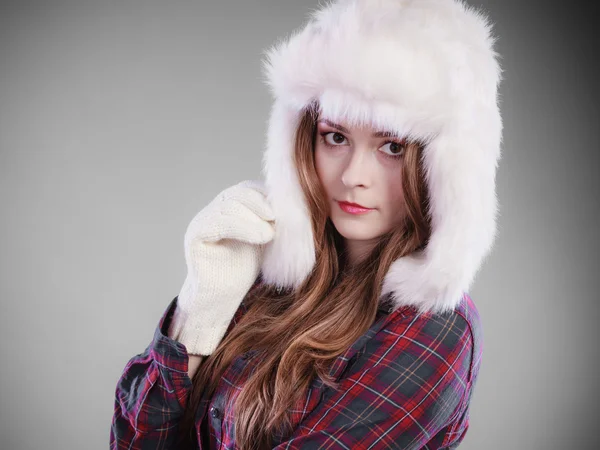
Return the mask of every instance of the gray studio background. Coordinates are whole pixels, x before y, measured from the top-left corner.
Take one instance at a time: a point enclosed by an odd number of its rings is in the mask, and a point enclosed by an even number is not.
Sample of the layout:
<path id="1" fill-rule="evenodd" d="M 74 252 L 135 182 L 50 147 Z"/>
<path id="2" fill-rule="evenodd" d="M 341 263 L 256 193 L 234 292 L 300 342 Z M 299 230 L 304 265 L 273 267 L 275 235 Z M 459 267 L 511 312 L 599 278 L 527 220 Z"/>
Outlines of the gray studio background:
<path id="1" fill-rule="evenodd" d="M 191 218 L 224 188 L 242 180 L 260 177 L 261 155 L 271 98 L 260 77 L 261 50 L 302 24 L 316 1 L 279 0 L 251 1 L 36 1 L 3 2 L 0 7 L 0 197 L 1 215 L 0 358 L 0 449 L 107 449 L 116 383 L 127 361 L 148 346 L 161 313 L 178 292 L 186 274 L 182 237 Z M 505 0 L 469 2 L 485 9 L 495 23 L 506 76 L 501 89 L 505 134 L 497 187 L 501 209 L 496 247 L 479 273 L 471 293 L 484 323 L 484 359 L 471 410 L 471 427 L 460 449 L 593 449 L 597 437 L 588 428 L 597 422 L 598 286 L 598 107 L 597 69 L 591 63 L 598 53 L 589 36 L 597 17 L 586 3 L 573 10 L 557 2 Z"/>

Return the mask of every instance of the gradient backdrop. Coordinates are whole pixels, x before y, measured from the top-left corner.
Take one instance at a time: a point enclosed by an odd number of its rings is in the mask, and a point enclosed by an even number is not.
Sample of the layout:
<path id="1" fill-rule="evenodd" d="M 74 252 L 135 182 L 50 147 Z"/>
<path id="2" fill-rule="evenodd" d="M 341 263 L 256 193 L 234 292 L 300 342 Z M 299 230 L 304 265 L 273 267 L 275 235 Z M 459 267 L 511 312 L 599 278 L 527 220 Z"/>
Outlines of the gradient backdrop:
<path id="1" fill-rule="evenodd" d="M 0 449 L 107 449 L 116 382 L 129 358 L 145 349 L 166 306 L 178 292 L 186 275 L 182 237 L 191 218 L 223 189 L 242 180 L 260 177 L 261 155 L 271 98 L 260 77 L 261 50 L 302 24 L 317 2 L 293 0 L 195 1 L 118 0 L 108 1 L 13 1 L 0 5 L 0 200 L 2 209 L 0 267 Z M 503 156 L 498 173 L 498 194 L 501 206 L 498 238 L 471 291 L 484 321 L 485 345 L 484 361 L 472 403 L 471 426 L 460 450 L 497 449 L 557 450 L 598 448 L 596 432 L 598 401 L 599 243 L 598 120 L 598 40 L 592 36 L 599 24 L 596 3 L 502 0 L 469 2 L 485 9 L 495 23 L 505 75 L 501 90 L 505 127 Z"/>

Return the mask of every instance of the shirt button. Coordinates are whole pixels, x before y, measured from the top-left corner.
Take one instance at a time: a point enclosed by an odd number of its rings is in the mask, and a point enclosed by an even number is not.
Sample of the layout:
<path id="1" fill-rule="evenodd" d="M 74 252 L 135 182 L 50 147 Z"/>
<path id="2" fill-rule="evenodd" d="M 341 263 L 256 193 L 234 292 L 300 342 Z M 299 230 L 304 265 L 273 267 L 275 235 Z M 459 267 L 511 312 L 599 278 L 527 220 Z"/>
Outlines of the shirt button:
<path id="1" fill-rule="evenodd" d="M 220 412 L 218 408 L 212 407 L 211 406 L 210 412 L 212 417 L 215 418 L 219 418 L 220 416 Z"/>

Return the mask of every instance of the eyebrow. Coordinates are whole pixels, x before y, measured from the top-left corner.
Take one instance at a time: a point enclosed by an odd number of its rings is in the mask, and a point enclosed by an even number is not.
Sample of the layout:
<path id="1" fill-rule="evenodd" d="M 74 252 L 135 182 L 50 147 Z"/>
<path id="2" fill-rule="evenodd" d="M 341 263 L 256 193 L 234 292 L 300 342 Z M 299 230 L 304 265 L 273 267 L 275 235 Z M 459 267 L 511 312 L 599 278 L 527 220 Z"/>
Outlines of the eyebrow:
<path id="1" fill-rule="evenodd" d="M 336 128 L 343 132 L 350 134 L 350 131 L 346 128 L 327 119 L 323 118 L 318 120 L 334 128 Z M 401 136 L 397 133 L 389 131 L 379 131 L 372 134 L 373 137 L 393 137 L 400 138 Z"/>

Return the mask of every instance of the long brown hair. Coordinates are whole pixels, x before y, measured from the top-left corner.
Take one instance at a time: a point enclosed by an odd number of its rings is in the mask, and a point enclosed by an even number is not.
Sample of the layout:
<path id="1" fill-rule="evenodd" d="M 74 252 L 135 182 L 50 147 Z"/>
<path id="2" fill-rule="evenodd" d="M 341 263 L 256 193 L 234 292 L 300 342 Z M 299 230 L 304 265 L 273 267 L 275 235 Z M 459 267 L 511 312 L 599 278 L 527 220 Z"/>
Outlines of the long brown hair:
<path id="1" fill-rule="evenodd" d="M 235 442 L 241 450 L 270 448 L 273 437 L 292 432 L 289 411 L 305 398 L 307 389 L 316 375 L 326 384 L 334 389 L 339 384 L 328 376 L 331 363 L 371 327 L 376 317 L 383 278 L 394 260 L 425 246 L 430 235 L 430 220 L 428 214 L 428 198 L 422 165 L 422 142 L 408 142 L 402 165 L 402 183 L 406 213 L 405 224 L 382 236 L 370 254 L 354 266 L 349 265 L 343 250 L 343 240 L 330 220 L 327 200 L 315 169 L 314 150 L 319 105 L 313 102 L 302 114 L 296 131 L 294 160 L 298 176 L 311 215 L 316 259 L 314 269 L 302 285 L 293 291 L 277 292 L 272 286 L 260 285 L 248 294 L 245 301 L 250 308 L 211 355 L 207 356 L 192 379 L 193 385 L 179 431 L 184 445 L 191 445 L 190 437 L 196 443 L 194 423 L 202 394 L 212 395 L 224 371 L 236 357 L 250 350 L 258 350 L 261 361 L 235 399 Z"/>

